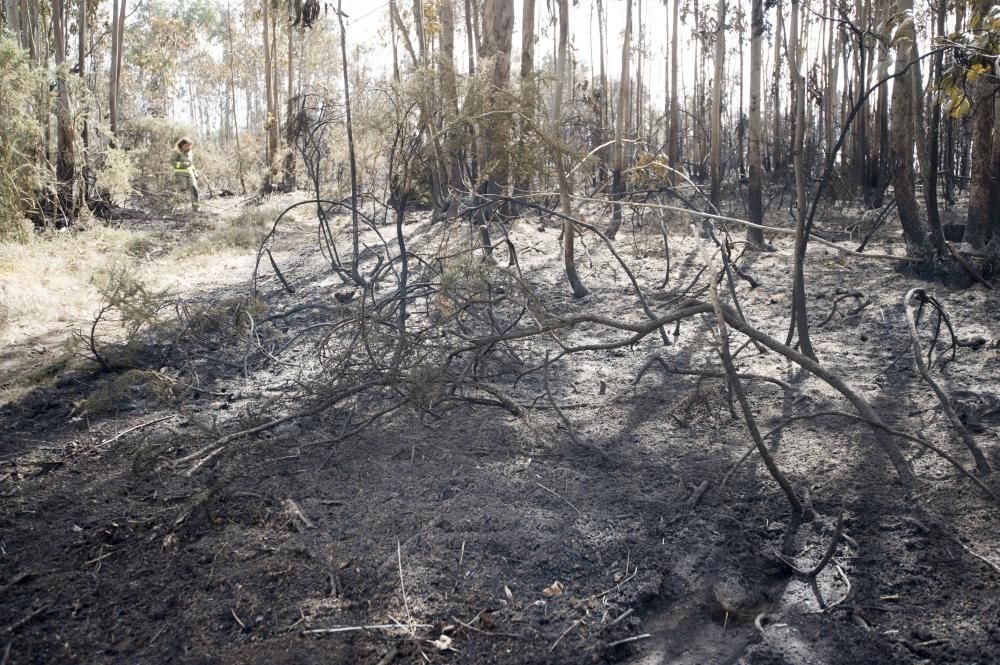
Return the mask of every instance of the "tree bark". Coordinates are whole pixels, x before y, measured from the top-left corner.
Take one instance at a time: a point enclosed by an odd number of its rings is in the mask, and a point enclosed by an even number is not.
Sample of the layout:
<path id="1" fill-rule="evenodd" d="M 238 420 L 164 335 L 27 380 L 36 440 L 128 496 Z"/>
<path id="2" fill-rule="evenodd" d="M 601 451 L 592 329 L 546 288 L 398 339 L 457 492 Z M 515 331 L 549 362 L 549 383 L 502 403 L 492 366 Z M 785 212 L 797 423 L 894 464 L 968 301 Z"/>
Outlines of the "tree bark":
<path id="1" fill-rule="evenodd" d="M 77 211 L 74 192 L 76 175 L 74 143 L 75 137 L 69 88 L 69 68 L 66 58 L 66 8 L 64 0 L 53 0 L 51 8 L 52 12 L 55 60 L 57 77 L 57 102 L 56 109 L 57 131 L 57 146 L 56 177 L 58 185 L 59 206 L 67 225 L 72 223 Z"/>
<path id="2" fill-rule="evenodd" d="M 559 184 L 560 200 L 561 208 L 566 218 L 563 223 L 563 249 L 565 270 L 575 298 L 582 298 L 590 293 L 580 279 L 576 270 L 574 245 L 576 229 L 570 218 L 572 214 L 569 180 L 566 171 L 564 148 L 562 143 L 561 120 L 561 110 L 566 66 L 569 25 L 569 0 L 559 0 L 559 34 L 558 53 L 556 65 L 554 98 L 551 116 L 551 132 L 553 140 L 553 150 Z"/>
<path id="3" fill-rule="evenodd" d="M 915 175 L 913 166 L 914 146 L 914 110 L 913 87 L 907 69 L 913 56 L 914 36 L 911 23 L 910 39 L 899 39 L 896 50 L 895 72 L 897 76 L 892 89 L 892 114 L 890 159 L 892 168 L 892 182 L 898 211 L 909 255 L 917 257 L 929 264 L 933 259 L 933 249 L 926 228 L 921 219 L 915 193 Z M 912 12 L 913 7 L 912 0 L 897 0 L 897 12 Z"/>
<path id="4" fill-rule="evenodd" d="M 718 0 L 716 24 L 713 91 L 711 125 L 711 155 L 710 159 L 711 181 L 710 199 L 716 211 L 720 211 L 721 199 L 721 171 L 720 167 L 721 151 L 722 116 L 722 96 L 725 55 L 725 36 L 726 0 Z"/>
<path id="5" fill-rule="evenodd" d="M 457 82 L 454 60 L 454 15 L 453 0 L 441 0 L 438 9 L 438 15 L 440 26 L 440 47 L 437 59 L 444 116 L 449 129 L 448 136 L 454 136 L 455 130 L 453 126 L 458 117 L 458 105 Z M 446 149 L 447 171 L 447 181 L 443 186 L 458 186 L 461 182 L 461 166 L 457 143 L 453 139 Z"/>
<path id="6" fill-rule="evenodd" d="M 621 76 L 619 84 L 619 92 L 612 172 L 612 196 L 615 201 L 619 200 L 624 192 L 623 172 L 624 166 L 624 138 L 626 131 L 626 125 L 631 114 L 628 107 L 629 97 L 630 62 L 632 30 L 632 0 L 626 0 L 626 17 L 621 62 Z M 620 203 L 616 202 L 613 206 L 611 223 L 605 232 L 609 239 L 613 240 L 622 224 L 622 211 Z"/>
<path id="7" fill-rule="evenodd" d="M 805 166 L 803 162 L 803 139 L 805 119 L 805 79 L 802 72 L 801 54 L 802 50 L 799 40 L 799 30 L 800 0 L 792 0 L 792 7 L 788 40 L 788 48 L 790 60 L 789 67 L 793 89 L 794 129 L 792 147 L 793 166 L 796 188 L 796 229 L 793 265 L 793 287 L 792 320 L 787 343 L 791 343 L 797 328 L 800 352 L 816 361 L 816 355 L 811 344 L 809 334 L 804 275 L 804 266 L 808 236 L 806 220 Z"/>
<path id="8" fill-rule="evenodd" d="M 988 83 L 985 76 L 980 75 L 974 84 L 976 108 L 973 120 L 973 138 L 971 158 L 972 162 L 967 221 L 964 241 L 980 250 L 989 242 L 991 235 L 991 207 L 993 200 L 993 193 L 991 187 L 994 117 L 994 107 L 992 86 Z"/>
<path id="9" fill-rule="evenodd" d="M 346 30 L 343 20 L 344 15 L 341 10 L 342 0 L 338 0 L 337 7 L 337 15 L 340 28 L 340 42 L 342 61 L 342 70 L 344 90 L 345 119 L 347 136 L 351 186 L 352 238 L 352 253 L 351 276 L 355 283 L 364 288 L 368 286 L 360 271 L 360 251 L 357 171 L 352 116 L 346 47 Z"/>
<path id="10" fill-rule="evenodd" d="M 774 68 L 772 78 L 772 102 L 771 107 L 773 127 L 772 131 L 770 167 L 772 171 L 782 171 L 785 164 L 784 145 L 781 129 L 781 66 L 783 59 L 781 55 L 781 45 L 783 29 L 783 17 L 782 0 L 777 0 L 775 11 L 773 64 Z"/>
<path id="11" fill-rule="evenodd" d="M 680 108 L 678 100 L 679 59 L 678 55 L 679 17 L 679 10 L 680 0 L 673 0 L 672 11 L 672 28 L 670 38 L 671 60 L 670 87 L 670 110 L 671 114 L 668 164 L 675 169 L 679 168 L 681 157 Z"/>
<path id="12" fill-rule="evenodd" d="M 764 19 L 763 0 L 752 0 L 751 17 L 751 41 L 749 135 L 748 165 L 749 175 L 748 187 L 749 191 L 749 222 L 763 226 L 762 166 L 761 155 L 762 132 L 761 101 L 762 46 L 764 27 Z M 751 245 L 759 248 L 767 245 L 762 229 L 750 229 L 747 234 Z"/>
<path id="13" fill-rule="evenodd" d="M 519 88 L 522 115 L 524 116 L 519 123 L 520 127 L 518 141 L 518 148 L 520 155 L 526 157 L 527 147 L 526 137 L 530 129 L 528 121 L 534 118 L 536 104 L 537 90 L 534 79 L 535 74 L 534 55 L 535 27 L 535 0 L 523 0 L 522 9 L 520 84 Z M 515 182 L 515 196 L 524 196 L 531 190 L 531 175 L 528 170 L 522 168 Z"/>
<path id="14" fill-rule="evenodd" d="M 266 174 L 263 186 L 265 191 L 270 190 L 274 177 L 277 173 L 277 167 L 275 162 L 278 145 L 278 129 L 275 102 L 273 55 L 271 41 L 271 28 L 270 3 L 266 0 L 262 4 L 263 39 L 265 91 L 267 116 L 265 120 L 266 145 L 265 152 L 265 162 Z"/>

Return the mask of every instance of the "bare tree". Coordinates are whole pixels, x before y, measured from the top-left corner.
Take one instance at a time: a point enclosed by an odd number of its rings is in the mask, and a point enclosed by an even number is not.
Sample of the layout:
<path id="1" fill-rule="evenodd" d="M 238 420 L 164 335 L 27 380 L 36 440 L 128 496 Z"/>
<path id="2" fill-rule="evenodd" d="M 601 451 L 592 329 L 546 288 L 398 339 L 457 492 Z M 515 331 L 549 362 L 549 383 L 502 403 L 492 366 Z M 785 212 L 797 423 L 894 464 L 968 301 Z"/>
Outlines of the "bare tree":
<path id="1" fill-rule="evenodd" d="M 563 92 L 565 81 L 569 24 L 569 0 L 559 0 L 559 37 L 555 79 L 555 86 L 551 116 L 551 133 L 553 138 L 554 154 L 559 185 L 560 203 L 565 218 L 563 224 L 563 251 L 565 270 L 575 298 L 580 298 L 590 294 L 576 272 L 574 243 L 576 230 L 571 217 L 572 213 L 570 194 L 570 185 L 565 162 L 565 149 L 562 144 L 561 115 Z"/>
<path id="2" fill-rule="evenodd" d="M 914 105 L 912 81 L 908 78 L 908 69 L 913 59 L 915 37 L 912 18 L 904 18 L 897 39 L 895 67 L 897 78 L 894 82 L 892 92 L 892 113 L 890 158 L 892 166 L 892 181 L 897 207 L 907 246 L 908 253 L 930 263 L 934 253 L 926 228 L 920 217 L 920 213 L 915 194 L 915 174 L 913 166 L 914 146 Z M 897 0 L 896 6 L 900 16 L 912 16 L 913 5 L 912 0 Z"/>
<path id="3" fill-rule="evenodd" d="M 751 11 L 751 42 L 749 132 L 748 164 L 749 216 L 751 222 L 758 225 L 763 225 L 762 170 L 761 151 L 762 136 L 761 99 L 761 78 L 764 19 L 763 0 L 753 0 Z M 766 243 L 762 229 L 751 228 L 747 233 L 751 244 L 757 247 L 763 247 Z"/>
<path id="4" fill-rule="evenodd" d="M 619 84 L 619 97 L 616 122 L 612 177 L 612 191 L 614 199 L 620 199 L 624 191 L 623 171 L 624 167 L 624 141 L 629 117 L 630 59 L 632 35 L 632 0 L 626 0 L 626 19 L 621 60 L 621 76 Z M 612 220 L 606 232 L 607 238 L 614 239 L 622 223 L 622 214 L 621 205 L 617 203 L 613 206 Z"/>
<path id="5" fill-rule="evenodd" d="M 112 5 L 111 50 L 109 97 L 109 118 L 112 135 L 117 135 L 119 119 L 118 107 L 120 83 L 126 4 L 126 0 L 113 0 Z"/>
<path id="6" fill-rule="evenodd" d="M 53 30 L 55 45 L 55 61 L 57 72 L 57 102 L 56 109 L 57 131 L 57 147 L 56 176 L 58 183 L 58 194 L 60 209 L 68 224 L 76 215 L 76 204 L 74 191 L 76 175 L 74 142 L 75 136 L 69 86 L 69 67 L 66 57 L 66 6 L 63 0 L 53 0 L 52 7 Z"/>
<path id="7" fill-rule="evenodd" d="M 726 0 L 718 0 L 716 20 L 714 70 L 711 127 L 711 154 L 710 158 L 711 188 L 710 198 L 714 207 L 718 212 L 721 204 L 721 175 L 720 168 L 722 121 L 722 96 L 725 54 L 725 38 Z"/>
<path id="8" fill-rule="evenodd" d="M 965 241 L 980 250 L 991 240 L 991 219 L 993 215 L 993 203 L 992 162 L 994 138 L 994 114 L 993 87 L 985 76 L 980 75 L 976 80 L 974 86 L 976 105 L 973 120 L 973 137 L 971 159 L 972 165 Z"/>
<path id="9" fill-rule="evenodd" d="M 792 0 L 789 33 L 788 37 L 789 67 L 792 83 L 794 128 L 792 144 L 793 167 L 796 187 L 796 228 L 793 270 L 792 320 L 786 344 L 790 344 L 797 330 L 800 351 L 813 360 L 817 359 L 809 336 L 808 317 L 805 290 L 804 265 L 808 235 L 806 212 L 805 167 L 803 160 L 803 139 L 805 119 L 805 78 L 803 74 L 801 58 L 803 46 L 800 42 L 799 28 L 800 8 L 801 0 Z"/>

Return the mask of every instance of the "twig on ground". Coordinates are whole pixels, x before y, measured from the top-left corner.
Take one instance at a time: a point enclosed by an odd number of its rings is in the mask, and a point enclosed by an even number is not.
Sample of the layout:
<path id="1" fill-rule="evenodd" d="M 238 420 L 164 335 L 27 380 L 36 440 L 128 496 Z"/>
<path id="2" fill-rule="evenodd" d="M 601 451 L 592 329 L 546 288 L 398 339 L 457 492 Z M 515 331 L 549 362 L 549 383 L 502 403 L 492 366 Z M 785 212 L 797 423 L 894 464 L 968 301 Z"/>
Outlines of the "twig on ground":
<path id="1" fill-rule="evenodd" d="M 230 608 L 231 613 L 234 618 L 241 628 L 241 629 L 246 630 L 246 626 L 237 614 L 233 608 Z"/>
<path id="2" fill-rule="evenodd" d="M 8 625 L 1 630 L 0 633 L 7 634 L 11 634 L 37 617 L 49 611 L 51 606 L 45 605 L 42 606 L 37 608 L 20 619 Z"/>
<path id="3" fill-rule="evenodd" d="M 170 419 L 175 416 L 172 414 L 167 416 L 162 417 L 130 427 L 124 430 L 116 435 L 97 444 L 97 447 L 103 447 L 111 444 L 128 434 L 132 432 Z"/>
<path id="4" fill-rule="evenodd" d="M 368 625 L 350 626 L 326 628 L 303 630 L 302 635 L 313 634 L 327 634 L 373 630 L 395 630 L 418 629 L 429 629 L 435 626 L 428 624 L 403 624 L 395 623 L 393 624 L 384 624 Z"/>
<path id="5" fill-rule="evenodd" d="M 608 644 L 606 648 L 611 648 L 629 643 L 651 638 L 652 634 L 644 633 L 639 635 L 615 641 Z"/>
<path id="6" fill-rule="evenodd" d="M 842 535 L 844 526 L 845 512 L 841 511 L 837 521 L 835 530 L 829 546 L 824 555 L 817 565 L 806 573 L 807 578 L 816 578 L 819 574 L 829 563 L 833 557 Z"/>
<path id="7" fill-rule="evenodd" d="M 624 612 L 610 623 L 609 625 L 615 625 L 619 623 L 629 616 L 634 613 L 634 608 L 630 608 Z"/>
<path id="8" fill-rule="evenodd" d="M 566 629 L 550 647 L 549 650 L 550 654 L 557 646 L 566 635 L 583 622 L 583 619 L 578 619 Z"/>
<path id="9" fill-rule="evenodd" d="M 931 376 L 923 359 L 914 313 L 910 303 L 915 299 L 921 302 L 927 302 L 936 308 L 941 308 L 939 303 L 920 288 L 914 288 L 907 292 L 904 298 L 904 305 L 913 353 L 914 363 L 922 379 L 930 386 L 937 397 L 948 420 L 972 455 L 976 463 L 977 470 L 985 476 L 991 473 L 992 467 L 980 448 L 959 418 L 952 406 L 950 398 L 943 388 Z"/>
<path id="10" fill-rule="evenodd" d="M 14 576 L 10 581 L 0 588 L 0 597 L 2 597 L 5 593 L 18 584 L 32 577 L 35 574 L 27 571 L 22 571 Z"/>
<path id="11" fill-rule="evenodd" d="M 546 396 L 552 407 L 566 427 L 570 438 L 576 445 L 584 447 L 577 437 L 573 426 L 552 396 L 549 385 L 548 371 L 549 365 L 549 352 L 546 350 L 543 372 L 543 384 Z"/>
<path id="12" fill-rule="evenodd" d="M 408 626 L 413 624 L 406 593 L 401 560 L 401 545 L 399 540 L 397 540 L 397 556 L 399 576 L 404 606 L 407 616 Z"/>
<path id="13" fill-rule="evenodd" d="M 307 528 L 311 529 L 315 528 L 315 524 L 310 520 L 294 500 L 290 498 L 285 498 L 285 505 L 291 514 L 299 519 Z"/>
<path id="14" fill-rule="evenodd" d="M 957 250 L 950 243 L 946 243 L 948 249 L 951 254 L 956 260 L 974 280 L 981 283 L 987 288 L 991 290 L 994 288 L 992 284 Z"/>
<path id="15" fill-rule="evenodd" d="M 577 514 L 581 514 L 581 511 L 572 503 L 564 497 L 542 484 L 537 482 L 535 484 L 544 490 L 555 496 L 563 501 L 577 512 Z"/>
<path id="16" fill-rule="evenodd" d="M 688 501 L 688 507 L 695 508 L 710 485 L 708 480 L 703 480 L 695 489 Z"/>
<path id="17" fill-rule="evenodd" d="M 850 596 L 852 588 L 850 581 L 848 577 L 839 563 L 834 563 L 835 567 L 841 579 L 845 584 L 847 588 L 843 596 L 836 601 L 827 605 L 823 610 L 823 612 L 828 613 L 835 607 L 841 604 Z"/>
<path id="18" fill-rule="evenodd" d="M 602 592 L 595 594 L 588 598 L 588 600 L 597 599 L 607 595 L 617 590 L 620 590 L 621 586 L 632 580 L 636 575 L 638 570 L 638 566 L 636 566 L 632 573 L 612 587 Z"/>
<path id="19" fill-rule="evenodd" d="M 498 636 L 515 638 L 520 639 L 522 635 L 513 633 L 497 632 L 483 630 L 461 620 L 454 616 L 451 616 L 451 620 L 457 623 L 467 629 L 482 634 L 490 636 Z M 471 621 L 475 621 L 480 618 L 481 613 L 480 613 Z"/>

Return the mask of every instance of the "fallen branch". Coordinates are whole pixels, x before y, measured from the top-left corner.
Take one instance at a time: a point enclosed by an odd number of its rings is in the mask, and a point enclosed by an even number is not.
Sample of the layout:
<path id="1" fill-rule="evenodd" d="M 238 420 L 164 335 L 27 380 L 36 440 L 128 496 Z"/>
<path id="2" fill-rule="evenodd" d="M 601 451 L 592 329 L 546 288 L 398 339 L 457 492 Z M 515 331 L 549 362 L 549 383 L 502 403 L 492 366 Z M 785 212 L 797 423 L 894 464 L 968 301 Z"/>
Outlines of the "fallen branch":
<path id="1" fill-rule="evenodd" d="M 845 514 L 842 510 L 837 521 L 836 528 L 830 543 L 824 555 L 814 568 L 805 573 L 807 578 L 815 579 L 829 563 L 832 559 L 842 536 L 843 532 Z"/>
<path id="2" fill-rule="evenodd" d="M 913 288 L 904 296 L 904 305 L 915 365 L 918 372 L 923 380 L 931 387 L 938 399 L 950 423 L 972 455 L 976 463 L 977 470 L 984 475 L 992 473 L 992 467 L 980 448 L 955 412 L 949 397 L 942 387 L 931 377 L 923 358 L 914 314 L 910 302 L 915 299 L 923 303 L 927 302 L 940 309 L 940 303 L 930 296 L 922 288 Z"/>
<path id="3" fill-rule="evenodd" d="M 639 635 L 615 641 L 608 644 L 607 648 L 611 648 L 629 643 L 651 638 L 652 634 L 644 633 Z"/>
<path id="4" fill-rule="evenodd" d="M 729 380 L 729 384 L 741 408 L 749 432 L 768 471 L 784 493 L 794 513 L 801 515 L 803 511 L 803 506 L 787 478 L 777 465 L 762 438 L 744 389 L 733 362 L 729 346 L 729 334 L 725 316 L 720 302 L 716 283 L 713 280 L 710 292 L 719 330 L 719 346 L 718 351 Z"/>
<path id="5" fill-rule="evenodd" d="M 126 429 L 116 435 L 97 444 L 97 447 L 103 447 L 111 444 L 128 434 L 132 432 L 170 419 L 174 417 L 174 415 L 169 415 L 133 426 Z"/>
<path id="6" fill-rule="evenodd" d="M 991 290 L 994 288 L 992 284 L 952 245 L 946 242 L 946 246 L 953 257 L 974 280 L 982 284 L 987 288 Z"/>

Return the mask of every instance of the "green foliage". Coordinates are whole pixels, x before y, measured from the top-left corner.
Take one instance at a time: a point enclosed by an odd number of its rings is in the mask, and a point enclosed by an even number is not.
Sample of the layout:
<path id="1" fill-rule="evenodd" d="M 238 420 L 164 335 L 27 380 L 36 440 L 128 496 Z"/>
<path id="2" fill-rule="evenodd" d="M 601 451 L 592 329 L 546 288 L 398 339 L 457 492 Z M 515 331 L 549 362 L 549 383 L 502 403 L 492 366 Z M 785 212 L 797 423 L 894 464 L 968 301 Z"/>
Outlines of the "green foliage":
<path id="1" fill-rule="evenodd" d="M 169 292 L 149 289 L 136 275 L 132 266 L 126 262 L 121 262 L 94 276 L 94 283 L 102 297 L 102 306 L 91 328 L 89 335 L 80 335 L 86 349 L 104 369 L 124 369 L 136 367 L 143 351 L 163 337 L 175 323 L 163 315 L 171 303 Z M 107 333 L 106 327 L 112 323 L 115 329 Z"/>
<path id="2" fill-rule="evenodd" d="M 974 108 L 973 100 L 977 95 L 973 92 L 981 78 L 990 77 L 990 83 L 995 82 L 998 72 L 995 61 L 1000 54 L 1000 5 L 983 6 L 975 12 L 970 21 L 970 31 L 949 34 L 941 39 L 942 43 L 954 46 L 952 64 L 944 73 L 938 93 L 942 100 L 943 110 L 954 118 L 962 118 Z"/>
<path id="3" fill-rule="evenodd" d="M 97 173 L 96 185 L 100 191 L 107 192 L 110 201 L 117 204 L 123 203 L 132 193 L 132 182 L 136 174 L 136 168 L 126 151 L 114 148 L 108 148 L 105 152 L 102 166 Z"/>
<path id="4" fill-rule="evenodd" d="M 50 177 L 46 171 L 36 165 L 35 153 L 43 139 L 42 130 L 33 112 L 40 92 L 46 90 L 44 78 L 29 66 L 27 54 L 6 34 L 0 34 L 0 86 L 4 101 L 0 108 L 0 241 L 26 241 L 30 236 L 31 224 L 25 219 L 37 211 L 36 194 L 43 189 Z"/>

